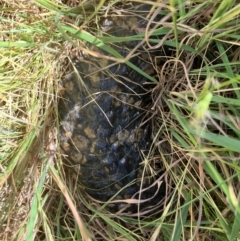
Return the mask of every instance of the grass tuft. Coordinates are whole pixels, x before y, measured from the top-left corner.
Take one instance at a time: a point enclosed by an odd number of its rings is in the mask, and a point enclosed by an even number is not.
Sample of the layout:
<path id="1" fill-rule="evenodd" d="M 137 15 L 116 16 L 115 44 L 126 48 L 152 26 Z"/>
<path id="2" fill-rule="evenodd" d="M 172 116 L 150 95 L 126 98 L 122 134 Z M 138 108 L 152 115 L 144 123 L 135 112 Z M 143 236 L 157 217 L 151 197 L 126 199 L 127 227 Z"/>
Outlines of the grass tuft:
<path id="1" fill-rule="evenodd" d="M 2 0 L 0 6 L 0 124 L 0 240 L 149 240 L 153 241 L 166 240 L 199 240 L 234 241 L 240 239 L 239 225 L 240 221 L 240 150 L 240 78 L 239 73 L 240 65 L 239 52 L 240 26 L 239 22 L 240 6 L 235 0 L 219 1 L 168 1 L 162 2 L 146 1 L 154 6 L 152 11 L 161 13 L 164 20 L 157 24 L 153 31 L 144 30 L 133 36 L 120 37 L 100 36 L 100 17 L 112 11 L 120 1 L 70 1 L 42 0 L 26 1 Z M 58 140 L 58 114 L 57 107 L 60 91 L 59 83 L 68 68 L 67 63 L 73 53 L 82 50 L 97 58 L 96 52 L 88 50 L 85 43 L 90 43 L 109 53 L 109 58 L 118 62 L 124 62 L 144 76 L 153 83 L 152 96 L 154 103 L 152 107 L 154 130 L 154 141 L 145 162 L 161 162 L 164 167 L 164 177 L 167 182 L 167 195 L 161 215 L 151 216 L 147 219 L 117 213 L 111 213 L 105 208 L 106 204 L 95 201 L 83 194 L 79 185 L 73 180 L 77 177 L 64 168 Z M 167 46 L 172 50 L 173 56 L 159 56 L 152 60 L 158 76 L 150 76 L 128 61 L 133 52 L 125 59 L 108 44 L 136 40 L 148 43 L 149 48 Z M 161 41 L 154 39 L 155 35 L 165 35 Z M 163 64 L 159 65 L 160 60 L 164 60 Z"/>

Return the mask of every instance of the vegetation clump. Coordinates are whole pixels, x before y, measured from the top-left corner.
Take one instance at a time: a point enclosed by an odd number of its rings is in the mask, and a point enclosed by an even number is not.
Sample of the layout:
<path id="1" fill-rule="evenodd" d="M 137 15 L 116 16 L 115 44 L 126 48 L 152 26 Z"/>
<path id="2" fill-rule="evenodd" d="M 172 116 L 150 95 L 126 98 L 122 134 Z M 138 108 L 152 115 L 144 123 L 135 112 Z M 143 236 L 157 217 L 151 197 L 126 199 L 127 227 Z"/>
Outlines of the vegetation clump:
<path id="1" fill-rule="evenodd" d="M 239 198 L 240 168 L 240 126 L 239 122 L 240 112 L 239 71 L 240 67 L 239 50 L 240 26 L 239 22 L 240 6 L 236 1 L 147 1 L 152 6 L 145 19 L 150 23 L 145 27 L 137 29 L 136 34 L 117 37 L 101 35 L 102 19 L 115 15 L 128 15 L 133 13 L 120 6 L 141 4 L 141 1 L 60 1 L 56 0 L 12 1 L 2 0 L 0 16 L 0 46 L 1 50 L 0 79 L 0 240 L 160 240 L 238 240 L 239 236 L 240 210 Z M 150 121 L 153 129 L 152 142 L 142 164 L 149 174 L 154 174 L 154 164 L 161 162 L 167 187 L 166 200 L 162 207 L 160 214 L 146 217 L 139 211 L 136 216 L 110 212 L 105 207 L 107 203 L 98 203 L 86 195 L 66 166 L 59 142 L 59 124 L 58 101 L 63 91 L 59 83 L 65 74 L 72 57 L 80 51 L 84 52 L 95 58 L 99 58 L 96 52 L 88 48 L 89 44 L 93 45 L 108 52 L 109 59 L 123 63 L 129 60 L 111 49 L 112 44 L 138 41 L 152 50 L 162 48 L 170 49 L 171 54 L 156 55 L 150 60 L 156 74 L 149 77 L 150 95 L 153 102 Z M 162 19 L 155 21 L 160 14 Z M 133 50 L 128 57 L 135 55 Z"/>

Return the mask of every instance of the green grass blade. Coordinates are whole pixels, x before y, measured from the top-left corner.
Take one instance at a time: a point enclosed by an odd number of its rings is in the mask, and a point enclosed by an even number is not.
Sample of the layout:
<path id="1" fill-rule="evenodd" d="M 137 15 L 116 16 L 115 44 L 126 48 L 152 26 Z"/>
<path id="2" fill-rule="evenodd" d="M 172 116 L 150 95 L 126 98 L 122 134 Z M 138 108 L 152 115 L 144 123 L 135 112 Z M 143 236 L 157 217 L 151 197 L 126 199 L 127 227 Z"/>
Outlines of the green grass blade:
<path id="1" fill-rule="evenodd" d="M 222 147 L 226 150 L 236 151 L 234 152 L 240 153 L 240 140 L 238 140 L 234 138 L 228 136 L 224 136 L 220 134 L 215 134 L 210 132 L 202 131 L 190 130 L 191 133 L 196 135 L 217 145 Z"/>
<path id="2" fill-rule="evenodd" d="M 118 231 L 119 235 L 120 233 L 122 237 L 130 241 L 136 241 L 138 240 L 134 238 L 130 231 L 130 230 L 125 229 L 121 226 L 118 224 L 114 222 L 109 218 L 107 216 L 103 215 L 96 210 L 95 209 L 95 213 L 105 221 L 109 226 L 109 227 L 113 228 L 113 229 Z"/>
<path id="3" fill-rule="evenodd" d="M 0 41 L 0 48 L 11 48 L 15 47 L 22 48 L 30 48 L 35 46 L 37 44 L 23 41 L 10 42 Z"/>
<path id="4" fill-rule="evenodd" d="M 173 241 L 177 241 L 181 240 L 181 237 L 184 230 L 184 226 L 187 218 L 188 212 L 189 207 L 191 202 L 189 201 L 191 200 L 190 195 L 187 195 L 185 202 L 185 203 L 182 208 L 179 212 L 179 214 L 177 220 L 176 220 L 172 235 L 170 240 Z"/>
<path id="5" fill-rule="evenodd" d="M 230 236 L 229 241 L 234 241 L 238 238 L 240 238 L 240 205 L 238 205 L 238 209 L 236 210 L 236 214 L 234 215 L 236 215 L 233 223 L 231 232 Z"/>
<path id="6" fill-rule="evenodd" d="M 124 58 L 121 54 L 119 54 L 116 50 L 111 47 L 107 45 L 98 38 L 83 30 L 81 31 L 77 31 L 77 30 L 70 27 L 58 24 L 58 28 L 61 29 L 62 34 L 64 31 L 64 36 L 66 36 L 66 32 L 70 32 L 72 34 L 77 38 L 82 40 L 87 41 L 92 44 L 109 53 L 113 56 L 121 60 L 125 59 Z M 148 79 L 154 82 L 157 82 L 157 80 L 153 77 L 149 75 L 145 72 L 143 71 L 135 65 L 128 61 L 125 61 L 126 64 L 143 76 L 144 76 Z M 70 39 L 69 35 L 66 39 Z M 71 42 L 73 42 L 72 39 Z"/>
<path id="7" fill-rule="evenodd" d="M 220 2 L 222 3 L 218 6 L 218 7 L 213 16 L 210 22 L 210 24 L 215 20 L 222 17 L 233 5 L 235 1 L 236 0 L 224 0 Z"/>
<path id="8" fill-rule="evenodd" d="M 45 181 L 48 172 L 49 166 L 49 164 L 45 165 L 45 166 L 41 176 L 38 184 L 36 188 L 36 192 L 34 195 L 31 207 L 29 220 L 28 221 L 26 225 L 27 228 L 26 239 L 24 240 L 28 241 L 32 241 L 34 240 L 35 232 L 35 228 L 38 220 L 39 214 L 39 209 L 42 204 L 41 202 L 41 198 Z"/>
<path id="9" fill-rule="evenodd" d="M 181 125 L 183 129 L 185 134 L 187 134 L 191 143 L 195 143 L 193 144 L 196 145 L 196 142 L 194 136 L 191 134 L 188 120 L 184 118 L 183 118 L 181 114 L 177 108 L 174 104 L 174 103 L 167 100 L 165 101 L 167 102 L 169 109 L 170 107 L 170 110 L 174 115 L 177 120 Z"/>
<path id="10" fill-rule="evenodd" d="M 231 105 L 233 106 L 240 107 L 240 99 L 233 98 L 229 98 L 221 96 L 213 96 L 212 99 L 212 101 L 219 103 Z"/>
<path id="11" fill-rule="evenodd" d="M 228 74 L 229 78 L 234 78 L 235 75 L 233 69 L 232 69 L 230 64 L 229 64 L 230 62 L 225 49 L 222 43 L 218 42 L 216 42 L 216 44 L 217 46 L 222 59 L 225 64 L 225 67 Z M 238 89 L 238 86 L 234 81 L 233 84 L 232 84 L 236 94 L 238 98 L 239 100 L 240 98 L 240 93 Z"/>

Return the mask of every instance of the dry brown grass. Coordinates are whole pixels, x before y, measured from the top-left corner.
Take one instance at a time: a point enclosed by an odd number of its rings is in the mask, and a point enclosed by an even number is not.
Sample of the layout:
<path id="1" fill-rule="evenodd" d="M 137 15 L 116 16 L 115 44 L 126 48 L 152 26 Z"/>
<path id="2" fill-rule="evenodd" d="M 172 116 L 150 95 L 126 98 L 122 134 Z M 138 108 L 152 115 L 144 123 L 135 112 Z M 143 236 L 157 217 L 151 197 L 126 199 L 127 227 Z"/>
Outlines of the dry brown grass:
<path id="1" fill-rule="evenodd" d="M 210 89 L 213 99 L 207 108 L 212 114 L 212 119 L 204 112 L 197 124 L 203 132 L 207 129 L 227 137 L 239 138 L 239 78 L 235 76 L 239 73 L 239 45 L 235 39 L 239 36 L 238 9 L 225 7 L 227 12 L 222 13 L 222 26 L 215 20 L 212 24 L 213 15 L 220 9 L 217 3 L 213 6 L 209 3 L 198 3 L 186 5 L 183 9 L 192 14 L 188 16 L 182 13 L 183 19 L 177 23 L 178 35 L 174 30 L 175 23 L 163 21 L 162 25 L 173 30 L 166 35 L 166 41 L 174 50 L 178 44 L 179 51 L 175 56 L 168 58 L 163 66 L 156 65 L 158 82 L 153 89 L 152 95 L 155 103 L 152 109 L 155 132 L 155 140 L 151 149 L 160 155 L 149 155 L 153 162 L 161 161 L 166 169 L 165 178 L 168 184 L 168 194 L 162 215 L 149 221 L 118 215 L 111 213 L 101 204 L 84 195 L 71 172 L 65 170 L 58 141 L 58 123 L 57 100 L 59 92 L 59 81 L 65 73 L 69 56 L 75 50 L 83 46 L 83 40 L 76 39 L 57 28 L 56 23 L 73 27 L 84 22 L 84 30 L 89 31 L 88 26 L 98 21 L 94 13 L 90 21 L 82 21 L 88 16 L 81 7 L 68 12 L 68 7 L 77 7 L 80 1 L 26 1 L 2 0 L 0 16 L 0 46 L 3 50 L 0 54 L 0 222 L 0 240 L 55 240 L 59 239 L 74 240 L 171 240 L 222 240 L 234 240 L 239 216 L 239 152 L 228 145 L 199 137 L 197 133 L 192 134 L 188 125 L 192 121 L 195 106 L 199 106 L 201 92 L 204 88 L 204 84 L 210 73 L 216 75 Z M 174 9 L 168 3 L 165 10 Z M 231 13 L 232 20 L 224 21 Z M 84 3 L 87 9 L 92 9 L 90 5 Z M 152 64 L 159 63 L 156 58 Z M 222 96 L 227 99 L 217 99 Z M 216 87 L 219 82 L 221 87 Z"/>

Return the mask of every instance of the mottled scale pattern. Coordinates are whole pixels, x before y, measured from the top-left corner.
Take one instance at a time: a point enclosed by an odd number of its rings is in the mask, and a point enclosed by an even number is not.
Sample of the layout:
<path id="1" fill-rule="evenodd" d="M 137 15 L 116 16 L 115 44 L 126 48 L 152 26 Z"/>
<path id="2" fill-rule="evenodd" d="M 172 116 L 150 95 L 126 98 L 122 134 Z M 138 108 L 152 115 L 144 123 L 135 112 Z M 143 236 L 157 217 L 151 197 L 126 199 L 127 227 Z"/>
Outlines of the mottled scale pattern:
<path id="1" fill-rule="evenodd" d="M 151 98 L 148 85 L 145 84 L 148 80 L 125 63 L 118 63 L 103 57 L 94 57 L 85 52 L 80 52 L 78 58 L 73 59 L 74 65 L 71 72 L 64 77 L 61 82 L 64 92 L 59 101 L 60 125 L 60 140 L 61 146 L 69 161 L 73 164 L 80 165 L 79 181 L 87 192 L 96 199 L 106 201 L 116 195 L 116 199 L 122 199 L 131 198 L 140 188 L 141 181 L 143 181 L 143 188 L 151 184 L 147 178 L 142 180 L 143 166 L 143 155 L 148 153 L 151 140 L 151 122 L 142 122 L 149 117 L 147 110 L 151 108 Z M 117 16 L 102 19 L 102 26 L 106 33 L 115 36 L 127 36 L 137 34 L 136 29 L 146 25 L 146 21 L 139 17 L 133 16 Z M 153 75 L 155 71 L 143 47 L 135 52 L 136 56 L 132 57 L 129 61 L 148 74 Z M 115 43 L 110 46 L 117 50 L 124 58 L 138 42 L 133 41 L 125 43 Z M 155 194 L 156 186 L 141 194 L 141 199 L 147 199 Z M 89 50 L 102 55 L 110 55 L 105 52 L 88 44 Z M 162 199 L 164 195 L 163 189 L 155 199 L 155 203 Z M 150 6 L 142 8 L 142 16 L 146 16 Z"/>

